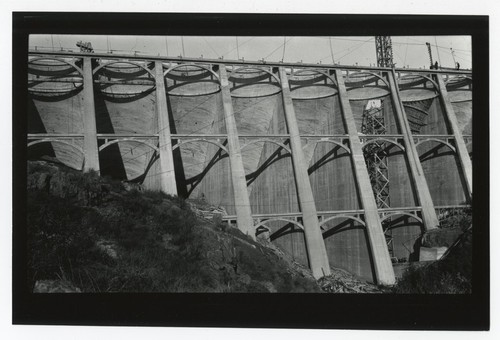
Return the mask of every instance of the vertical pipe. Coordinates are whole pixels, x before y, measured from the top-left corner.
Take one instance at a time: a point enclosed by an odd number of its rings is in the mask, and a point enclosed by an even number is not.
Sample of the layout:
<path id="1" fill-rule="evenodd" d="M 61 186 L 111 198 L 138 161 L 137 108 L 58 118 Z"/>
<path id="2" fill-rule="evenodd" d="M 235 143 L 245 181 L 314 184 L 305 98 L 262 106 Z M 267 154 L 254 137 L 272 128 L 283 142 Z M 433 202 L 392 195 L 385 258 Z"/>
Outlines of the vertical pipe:
<path id="1" fill-rule="evenodd" d="M 389 82 L 392 101 L 393 101 L 396 114 L 404 141 L 406 150 L 406 157 L 407 157 L 411 173 L 411 179 L 413 182 L 417 195 L 419 203 L 422 209 L 422 216 L 424 227 L 427 230 L 438 228 L 439 222 L 430 192 L 413 138 L 407 117 L 400 97 L 394 69 L 388 75 Z"/>
<path id="2" fill-rule="evenodd" d="M 83 57 L 83 86 L 84 90 L 83 94 L 84 108 L 84 115 L 83 119 L 84 131 L 84 171 L 86 172 L 92 170 L 99 172 L 100 171 L 99 164 L 99 160 L 97 138 L 94 95 L 93 81 L 92 59 L 88 57 Z"/>
<path id="3" fill-rule="evenodd" d="M 219 64 L 219 72 L 221 87 L 221 91 L 228 144 L 231 176 L 234 195 L 235 208 L 237 217 L 237 226 L 243 233 L 255 239 L 255 233 L 251 211 L 246 179 L 242 158 L 237 129 L 236 121 L 234 117 L 232 102 L 226 68 L 225 64 Z"/>
<path id="4" fill-rule="evenodd" d="M 286 122 L 290 136 L 290 143 L 292 154 L 292 160 L 300 207 L 302 212 L 306 245 L 309 262 L 314 277 L 319 278 L 325 276 L 330 275 L 330 268 L 325 245 L 319 224 L 316 208 L 305 161 L 297 122 L 291 98 L 289 85 L 285 69 L 280 66 L 279 71 L 281 82 L 284 110 Z"/>
<path id="5" fill-rule="evenodd" d="M 376 202 L 373 193 L 368 172 L 366 165 L 360 140 L 357 131 L 346 90 L 343 76 L 341 70 L 337 69 L 335 70 L 338 86 L 340 104 L 349 139 L 351 151 L 351 157 L 354 168 L 354 174 L 358 185 L 360 198 L 363 206 L 366 228 L 374 265 L 377 284 L 391 285 L 395 283 L 395 277 L 379 215 L 378 214 Z"/>
<path id="6" fill-rule="evenodd" d="M 157 123 L 159 143 L 160 169 L 161 174 L 160 178 L 161 184 L 161 190 L 166 193 L 172 195 L 177 195 L 177 190 L 174 167 L 172 148 L 171 134 L 169 122 L 169 115 L 167 103 L 165 84 L 163 69 L 163 65 L 161 61 L 156 61 L 155 64 L 156 101 Z"/>
<path id="7" fill-rule="evenodd" d="M 441 99 L 444 105 L 445 113 L 447 119 L 451 127 L 455 140 L 456 147 L 458 155 L 464 176 L 466 180 L 467 190 L 467 195 L 470 199 L 472 196 L 472 164 L 467 151 L 466 145 L 463 139 L 454 110 L 449 99 L 447 90 L 441 75 L 437 74 L 436 76 L 437 78 Z"/>

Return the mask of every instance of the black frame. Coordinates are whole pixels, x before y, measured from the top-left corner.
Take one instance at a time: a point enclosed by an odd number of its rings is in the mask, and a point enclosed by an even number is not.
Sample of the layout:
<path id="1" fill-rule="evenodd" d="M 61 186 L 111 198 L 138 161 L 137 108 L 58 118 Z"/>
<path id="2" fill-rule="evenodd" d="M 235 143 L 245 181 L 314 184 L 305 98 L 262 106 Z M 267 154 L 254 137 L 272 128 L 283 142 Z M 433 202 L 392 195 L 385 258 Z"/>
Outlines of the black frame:
<path id="1" fill-rule="evenodd" d="M 489 125 L 489 18 L 485 16 L 354 15 L 287 15 L 265 14 L 190 14 L 134 13 L 14 12 L 13 17 L 13 233 L 13 324 L 101 325 L 213 327 L 318 328 L 371 329 L 487 330 L 490 324 L 489 291 Z M 207 35 L 284 35 L 288 36 L 335 35 L 472 35 L 473 52 L 473 168 L 473 181 L 476 194 L 473 203 L 474 238 L 473 251 L 474 262 L 473 293 L 469 295 L 297 294 L 32 294 L 26 288 L 26 220 L 26 122 L 27 90 L 26 83 L 28 38 L 30 34 Z"/>

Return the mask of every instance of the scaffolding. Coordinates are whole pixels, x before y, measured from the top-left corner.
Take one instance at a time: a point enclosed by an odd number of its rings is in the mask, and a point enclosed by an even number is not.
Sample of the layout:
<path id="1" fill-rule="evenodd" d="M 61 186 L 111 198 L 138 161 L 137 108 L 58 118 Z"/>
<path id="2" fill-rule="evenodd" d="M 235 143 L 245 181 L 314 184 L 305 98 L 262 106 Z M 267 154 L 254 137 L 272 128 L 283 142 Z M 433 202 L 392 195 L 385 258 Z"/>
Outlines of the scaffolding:
<path id="1" fill-rule="evenodd" d="M 390 199 L 389 190 L 390 186 L 388 164 L 387 149 L 384 141 L 374 141 L 364 147 L 364 156 L 372 188 L 378 208 L 390 208 Z M 373 100 L 368 102 L 364 110 L 361 130 L 364 135 L 383 135 L 387 133 L 383 109 L 382 100 Z M 392 235 L 388 234 L 389 231 L 387 227 L 390 223 L 390 219 L 383 222 L 383 228 L 385 232 L 389 252 L 392 258 L 393 252 Z"/>
<path id="2" fill-rule="evenodd" d="M 377 67 L 394 67 L 393 56 L 392 44 L 392 40 L 390 36 L 375 36 L 376 53 L 377 61 Z"/>
<path id="3" fill-rule="evenodd" d="M 367 145 L 364 149 L 364 155 L 372 187 L 378 208 L 390 208 L 389 187 L 387 155 L 385 141 L 376 141 Z M 380 100 L 368 102 L 363 114 L 362 133 L 366 135 L 382 135 L 386 134 L 386 130 L 384 116 Z"/>

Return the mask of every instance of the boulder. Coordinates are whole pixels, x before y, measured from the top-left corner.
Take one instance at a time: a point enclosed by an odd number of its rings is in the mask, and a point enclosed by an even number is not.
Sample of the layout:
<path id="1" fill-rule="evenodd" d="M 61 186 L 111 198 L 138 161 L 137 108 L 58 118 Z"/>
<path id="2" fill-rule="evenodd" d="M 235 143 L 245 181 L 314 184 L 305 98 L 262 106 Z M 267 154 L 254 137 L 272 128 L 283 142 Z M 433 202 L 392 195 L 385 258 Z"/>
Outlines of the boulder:
<path id="1" fill-rule="evenodd" d="M 59 280 L 38 280 L 35 284 L 33 291 L 33 293 L 81 293 L 80 289 L 67 281 Z"/>
<path id="2" fill-rule="evenodd" d="M 113 242 L 103 240 L 99 240 L 96 244 L 96 245 L 102 252 L 106 254 L 110 257 L 114 259 L 118 259 L 118 255 L 116 249 L 116 244 Z"/>
<path id="3" fill-rule="evenodd" d="M 435 261 L 440 259 L 449 247 L 420 247 L 419 261 Z"/>
<path id="4" fill-rule="evenodd" d="M 421 245 L 423 247 L 431 248 L 438 247 L 450 247 L 460 236 L 464 232 L 459 228 L 440 228 L 432 230 L 427 232 L 422 236 Z"/>

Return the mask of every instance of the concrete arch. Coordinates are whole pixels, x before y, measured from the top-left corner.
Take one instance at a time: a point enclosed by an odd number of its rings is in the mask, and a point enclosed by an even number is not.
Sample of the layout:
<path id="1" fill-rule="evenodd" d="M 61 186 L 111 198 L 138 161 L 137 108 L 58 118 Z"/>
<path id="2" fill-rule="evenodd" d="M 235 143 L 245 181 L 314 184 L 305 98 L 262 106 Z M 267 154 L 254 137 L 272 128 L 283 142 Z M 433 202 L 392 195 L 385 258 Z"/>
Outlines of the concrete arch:
<path id="1" fill-rule="evenodd" d="M 272 143 L 281 147 L 289 153 L 291 153 L 291 151 L 287 146 L 280 142 L 270 139 L 259 139 L 257 140 L 253 140 L 247 143 L 240 148 L 242 152 L 247 146 L 260 142 L 266 143 L 267 142 Z"/>
<path id="2" fill-rule="evenodd" d="M 365 222 L 363 221 L 359 218 L 353 216 L 345 215 L 337 215 L 328 218 L 320 222 L 319 225 L 320 227 L 327 223 L 327 222 L 332 221 L 332 220 L 341 218 L 345 219 L 349 219 L 357 222 L 364 226 L 366 226 Z"/>
<path id="3" fill-rule="evenodd" d="M 434 88 L 437 92 L 439 88 L 437 84 L 434 80 L 427 76 L 419 74 L 413 73 L 409 74 L 404 76 L 408 76 L 410 75 L 416 78 L 422 78 L 426 79 L 432 83 L 434 87 Z M 406 78 L 404 77 L 400 78 L 402 79 Z M 398 82 L 398 86 L 400 85 Z"/>
<path id="4" fill-rule="evenodd" d="M 209 143 L 214 145 L 223 150 L 228 154 L 230 154 L 229 153 L 226 147 L 218 142 L 213 141 L 208 139 L 198 138 L 194 138 L 196 139 L 182 140 L 177 143 L 177 144 L 172 147 L 172 150 L 174 150 L 180 147 L 181 145 L 193 142 L 200 141 Z"/>
<path id="5" fill-rule="evenodd" d="M 83 76 L 83 70 L 77 66 L 75 64 L 60 58 L 52 57 L 37 57 L 28 61 L 28 64 L 35 62 L 33 61 L 44 60 L 54 60 L 59 61 L 63 63 L 67 64 L 72 67 L 76 69 L 79 74 Z"/>
<path id="6" fill-rule="evenodd" d="M 356 72 L 351 74 L 352 75 L 362 75 L 366 74 L 371 75 L 378 78 L 389 88 L 391 88 L 390 87 L 387 81 L 381 76 L 375 73 L 367 71 L 362 71 L 360 72 Z M 347 82 L 347 79 L 349 79 L 350 74 L 345 81 Z"/>
<path id="7" fill-rule="evenodd" d="M 405 147 L 400 144 L 392 140 L 385 138 L 380 137 L 380 138 L 371 139 L 363 143 L 362 147 L 363 149 L 370 144 L 374 143 L 378 141 L 382 141 L 387 142 L 394 145 L 398 147 L 403 151 L 405 151 Z"/>
<path id="8" fill-rule="evenodd" d="M 157 152 L 159 152 L 159 148 L 151 144 L 140 140 L 129 138 L 124 138 L 120 139 L 116 139 L 108 142 L 100 146 L 98 150 L 101 151 L 110 146 L 111 145 L 122 142 L 133 142 L 145 145 L 149 147 Z"/>
<path id="9" fill-rule="evenodd" d="M 333 77 L 326 73 L 322 72 L 318 70 L 300 70 L 298 71 L 293 73 L 293 76 L 303 74 L 301 73 L 306 73 L 306 72 L 319 74 L 326 77 L 331 80 L 334 85 L 337 86 L 338 86 L 338 84 L 336 80 Z"/>
<path id="10" fill-rule="evenodd" d="M 66 141 L 55 139 L 44 139 L 40 140 L 36 140 L 28 143 L 27 146 L 29 147 L 37 144 L 46 143 L 59 143 L 64 144 L 73 148 L 80 152 L 83 156 L 84 152 L 83 149 L 80 148 L 80 147 Z"/>
<path id="11" fill-rule="evenodd" d="M 345 145 L 339 142 L 332 140 L 318 140 L 313 142 L 317 143 L 315 144 L 322 143 L 329 143 L 334 144 L 342 148 L 348 153 L 350 154 L 351 152 L 351 150 Z M 306 145 L 305 145 L 304 148 L 308 146 Z"/>
<path id="12" fill-rule="evenodd" d="M 174 70 L 181 67 L 190 66 L 196 67 L 202 69 L 204 69 L 208 71 L 215 76 L 219 85 L 220 85 L 220 80 L 218 75 L 212 69 L 208 67 L 203 65 L 199 65 L 194 63 L 187 63 L 185 64 L 179 64 L 169 68 L 163 74 L 164 77 L 169 73 Z"/>
<path id="13" fill-rule="evenodd" d="M 93 71 L 94 76 L 99 70 L 104 68 L 110 65 L 120 63 L 125 63 L 137 66 L 138 67 L 143 69 L 152 76 L 153 80 L 155 77 L 155 76 L 152 71 L 147 68 L 139 63 L 137 62 L 126 60 L 116 60 L 114 61 L 108 62 L 104 64 L 99 65 L 98 67 L 93 70 Z"/>
<path id="14" fill-rule="evenodd" d="M 430 137 L 423 140 L 422 140 L 415 144 L 415 147 L 419 147 L 418 146 L 431 141 L 437 142 L 441 144 L 443 144 L 447 146 L 455 153 L 456 153 L 456 148 L 447 142 L 437 138 Z"/>
<path id="15" fill-rule="evenodd" d="M 382 218 L 381 217 L 381 222 L 382 222 L 392 217 L 397 216 L 403 215 L 408 216 L 415 219 L 416 220 L 421 223 L 423 223 L 422 219 L 415 215 L 407 212 L 397 212 L 393 213 L 386 215 Z"/>
<path id="16" fill-rule="evenodd" d="M 281 85 L 281 82 L 276 75 L 269 71 L 268 70 L 257 67 L 247 66 L 245 66 L 235 69 L 231 72 L 231 75 L 234 79 L 233 74 L 235 74 L 242 70 L 256 70 L 267 73 L 273 77 L 277 82 L 277 83 Z"/>
<path id="17" fill-rule="evenodd" d="M 277 221 L 281 221 L 291 223 L 295 225 L 300 228 L 300 229 L 305 230 L 303 225 L 296 221 L 287 219 L 285 218 L 271 218 L 264 221 L 262 221 L 255 225 L 254 228 L 256 229 L 260 227 L 262 227 L 267 228 L 270 232 L 270 228 L 265 225 L 266 224 L 270 222 Z"/>

